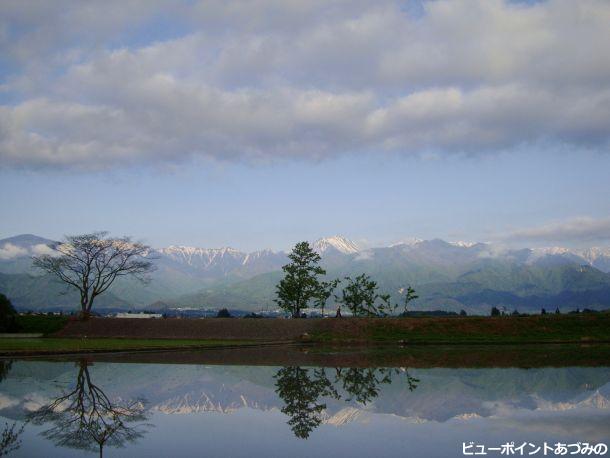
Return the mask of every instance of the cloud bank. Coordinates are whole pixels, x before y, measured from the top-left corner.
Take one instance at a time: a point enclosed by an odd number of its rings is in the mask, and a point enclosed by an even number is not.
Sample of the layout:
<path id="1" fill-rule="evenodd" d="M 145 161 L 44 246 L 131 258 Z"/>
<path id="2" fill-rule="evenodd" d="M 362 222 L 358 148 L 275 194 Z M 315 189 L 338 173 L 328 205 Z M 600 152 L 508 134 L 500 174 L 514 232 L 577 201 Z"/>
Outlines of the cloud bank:
<path id="1" fill-rule="evenodd" d="M 38 256 L 47 254 L 51 255 L 56 252 L 46 244 L 37 244 L 27 248 L 15 245 L 7 241 L 4 245 L 0 246 L 0 260 L 9 260 L 25 256 Z"/>
<path id="2" fill-rule="evenodd" d="M 610 218 L 602 218 L 598 219 L 589 217 L 579 217 L 568 220 L 551 223 L 538 227 L 516 230 L 505 235 L 501 238 L 507 241 L 552 242 L 568 243 L 572 242 L 585 243 L 589 243 L 610 242 Z"/>
<path id="3" fill-rule="evenodd" d="M 319 160 L 343 154 L 390 152 L 400 154 L 480 154 L 539 144 L 608 151 L 610 142 L 610 54 L 610 3 L 603 0 L 551 0 L 529 4 L 497 0 L 472 0 L 411 2 L 340 0 L 336 2 L 259 0 L 230 2 L 210 1 L 176 3 L 125 1 L 39 3 L 14 0 L 0 4 L 0 65 L 6 75 L 0 84 L 0 161 L 1 167 L 102 169 L 152 163 L 181 163 L 195 159 L 229 161 Z"/>

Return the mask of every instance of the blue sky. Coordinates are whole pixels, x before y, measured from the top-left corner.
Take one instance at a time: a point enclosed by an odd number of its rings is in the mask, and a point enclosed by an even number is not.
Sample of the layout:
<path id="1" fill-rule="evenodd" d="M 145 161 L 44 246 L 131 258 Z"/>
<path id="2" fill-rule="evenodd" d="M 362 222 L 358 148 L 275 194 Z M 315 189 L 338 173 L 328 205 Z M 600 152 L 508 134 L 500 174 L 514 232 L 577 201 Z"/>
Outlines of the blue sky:
<path id="1" fill-rule="evenodd" d="M 117 235 L 128 234 L 156 246 L 172 244 L 286 249 L 297 240 L 341 234 L 366 244 L 381 245 L 412 237 L 488 241 L 505 244 L 586 246 L 610 244 L 610 55 L 599 43 L 610 42 L 610 6 L 607 2 L 554 0 L 532 3 L 478 0 L 419 2 L 379 1 L 289 2 L 245 1 L 230 2 L 57 2 L 3 2 L 0 11 L 0 238 L 26 232 L 58 239 L 63 234 L 106 229 Z"/>

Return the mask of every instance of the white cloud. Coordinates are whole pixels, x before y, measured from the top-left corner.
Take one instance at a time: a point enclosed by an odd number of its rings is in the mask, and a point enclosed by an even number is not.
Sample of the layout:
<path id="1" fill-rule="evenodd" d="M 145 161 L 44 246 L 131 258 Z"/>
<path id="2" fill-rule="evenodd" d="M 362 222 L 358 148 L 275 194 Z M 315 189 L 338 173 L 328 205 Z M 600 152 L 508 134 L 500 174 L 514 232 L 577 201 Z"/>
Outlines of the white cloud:
<path id="1" fill-rule="evenodd" d="M 36 244 L 31 247 L 31 254 L 35 256 L 46 255 L 57 255 L 57 251 L 45 244 Z"/>
<path id="2" fill-rule="evenodd" d="M 0 249 L 0 259 L 9 260 L 17 257 L 28 256 L 28 250 L 24 248 L 14 245 L 10 243 L 5 243 Z"/>
<path id="3" fill-rule="evenodd" d="M 160 2 L 154 11 L 148 3 L 111 2 L 108 11 L 120 21 L 99 21 L 98 16 L 107 3 L 70 3 L 49 7 L 42 13 L 26 2 L 4 4 L 0 50 L 9 50 L 15 69 L 1 89 L 16 101 L 0 106 L 0 166 L 102 168 L 153 162 L 178 163 L 194 158 L 228 161 L 269 161 L 294 158 L 319 160 L 333 155 L 386 150 L 403 154 L 491 152 L 541 142 L 607 151 L 610 144 L 610 51 L 600 43 L 610 42 L 610 3 L 599 0 L 554 0 L 526 5 L 497 0 L 468 0 L 425 2 L 422 16 L 409 15 L 396 2 L 260 2 L 197 2 L 172 9 Z M 161 38 L 142 46 L 132 28 L 145 27 L 151 17 L 162 13 L 183 33 L 172 39 Z M 66 18 L 78 18 L 78 28 L 66 28 Z"/>
<path id="4" fill-rule="evenodd" d="M 506 234 L 502 238 L 508 241 L 558 242 L 568 243 L 591 242 L 610 242 L 610 218 L 603 218 L 597 219 L 589 217 L 579 217 L 564 221 L 560 221 L 537 227 L 516 230 Z"/>

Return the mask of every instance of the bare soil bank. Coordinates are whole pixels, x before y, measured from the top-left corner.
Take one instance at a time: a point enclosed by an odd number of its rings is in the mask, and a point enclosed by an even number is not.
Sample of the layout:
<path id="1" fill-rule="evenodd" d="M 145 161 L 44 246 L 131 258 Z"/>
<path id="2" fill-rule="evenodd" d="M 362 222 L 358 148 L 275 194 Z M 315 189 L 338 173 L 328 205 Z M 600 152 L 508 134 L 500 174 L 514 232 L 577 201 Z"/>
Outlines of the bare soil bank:
<path id="1" fill-rule="evenodd" d="M 87 321 L 69 321 L 63 329 L 56 333 L 55 337 L 108 337 L 123 338 L 240 340 L 274 342 L 287 341 L 339 343 L 370 342 L 390 342 L 430 344 L 481 343 L 519 343 L 610 342 L 610 313 L 599 314 L 555 315 L 520 317 L 383 318 L 299 319 L 239 319 L 221 318 L 191 319 L 136 319 L 94 318 Z"/>

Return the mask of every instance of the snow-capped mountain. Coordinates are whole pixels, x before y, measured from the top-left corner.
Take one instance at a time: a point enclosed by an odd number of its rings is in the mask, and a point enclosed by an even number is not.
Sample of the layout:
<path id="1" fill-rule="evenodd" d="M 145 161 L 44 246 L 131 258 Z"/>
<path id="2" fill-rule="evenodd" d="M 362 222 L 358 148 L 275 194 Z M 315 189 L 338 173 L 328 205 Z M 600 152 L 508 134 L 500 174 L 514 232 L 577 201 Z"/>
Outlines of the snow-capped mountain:
<path id="1" fill-rule="evenodd" d="M 348 239 L 341 236 L 333 236 L 331 237 L 323 238 L 316 240 L 313 244 L 313 249 L 319 253 L 323 255 L 329 251 L 337 251 L 344 254 L 351 254 L 356 253 L 361 250 L 356 243 Z"/>
<path id="2" fill-rule="evenodd" d="M 610 272 L 610 247 L 594 247 L 586 249 L 574 251 L 575 253 L 585 260 L 586 260 L 588 264 L 602 271 L 606 272 Z"/>
<path id="3" fill-rule="evenodd" d="M 601 309 L 610 306 L 610 248 L 598 247 L 580 250 L 559 247 L 511 249 L 487 243 L 447 242 L 440 239 L 429 240 L 411 239 L 386 247 L 361 249 L 355 242 L 341 236 L 318 239 L 311 245 L 322 257 L 322 265 L 331 277 L 339 278 L 366 273 L 372 276 L 382 289 L 399 300 L 398 290 L 412 284 L 420 294 L 421 307 L 477 313 L 494 305 L 533 311 L 545 307 L 568 309 L 591 307 Z M 243 310 L 260 310 L 273 304 L 275 286 L 288 259 L 287 253 L 264 250 L 247 253 L 231 248 L 203 248 L 174 245 L 150 251 L 157 268 L 146 287 L 132 281 L 118 281 L 112 288 L 113 299 L 108 301 L 107 307 L 124 307 L 127 303 L 137 307 L 145 307 L 158 302 L 164 307 L 193 307 L 216 308 L 227 306 Z M 43 281 L 39 272 L 32 269 L 31 256 L 49 251 L 53 241 L 29 235 L 0 240 L 0 292 L 6 294 L 20 308 L 66 307 L 76 299 L 60 295 L 61 286 L 47 279 Z"/>
<path id="4" fill-rule="evenodd" d="M 311 246 L 321 255 L 336 254 L 348 256 L 363 252 L 380 254 L 397 253 L 402 256 L 441 262 L 469 262 L 474 259 L 483 257 L 512 260 L 528 264 L 532 264 L 545 260 L 553 259 L 557 261 L 563 260 L 591 266 L 605 272 L 610 272 L 610 247 L 593 247 L 585 249 L 572 249 L 561 247 L 510 249 L 499 247 L 492 244 L 462 241 L 448 242 L 439 239 L 429 240 L 414 238 L 406 239 L 388 246 L 363 250 L 357 243 L 342 236 L 338 235 L 317 239 Z M 251 268 L 255 274 L 279 269 L 287 259 L 285 252 L 265 249 L 247 253 L 229 247 L 215 248 L 208 248 L 174 245 L 151 250 L 151 254 L 157 257 L 160 263 L 191 272 L 208 272 L 220 275 L 228 275 L 235 270 L 239 270 L 242 277 L 247 276 L 247 271 Z M 0 272 L 9 273 L 6 266 L 20 260 L 28 260 L 32 256 L 49 253 L 54 241 L 29 234 L 26 234 L 0 240 Z"/>
<path id="5" fill-rule="evenodd" d="M 286 254 L 279 252 L 275 252 L 271 250 L 262 250 L 249 253 L 242 252 L 229 247 L 212 249 L 172 245 L 166 248 L 160 249 L 155 252 L 158 258 L 157 263 L 162 267 L 208 278 L 216 279 L 234 276 L 241 278 L 248 278 L 254 275 L 279 269 L 287 262 Z"/>
<path id="6" fill-rule="evenodd" d="M 226 274 L 237 267 L 241 266 L 247 255 L 232 248 L 227 247 L 225 248 L 211 249 L 183 246 L 179 246 L 171 245 L 171 246 L 157 250 L 155 254 L 158 254 L 162 264 L 178 265 L 188 270 L 203 272 L 215 271 L 221 274 Z"/>
<path id="7" fill-rule="evenodd" d="M 243 254 L 232 248 L 228 247 L 216 249 L 211 249 L 183 246 L 170 245 L 170 247 L 159 249 L 158 252 L 176 261 L 185 263 L 192 266 L 208 266 L 220 259 L 235 259 L 242 263 Z"/>

